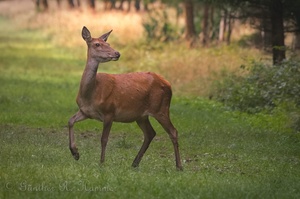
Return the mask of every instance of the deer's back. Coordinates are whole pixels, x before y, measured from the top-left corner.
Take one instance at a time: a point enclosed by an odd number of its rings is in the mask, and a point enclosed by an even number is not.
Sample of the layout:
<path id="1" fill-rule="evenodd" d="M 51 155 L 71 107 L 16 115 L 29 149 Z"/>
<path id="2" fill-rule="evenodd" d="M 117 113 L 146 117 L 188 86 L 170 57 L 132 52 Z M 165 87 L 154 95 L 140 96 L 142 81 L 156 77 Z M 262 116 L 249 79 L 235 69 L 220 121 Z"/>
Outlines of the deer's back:
<path id="1" fill-rule="evenodd" d="M 97 84 L 94 97 L 97 98 L 94 105 L 98 111 L 99 111 L 103 114 L 111 114 L 115 116 L 115 121 L 128 122 L 134 121 L 139 117 L 146 115 L 153 115 L 162 111 L 168 111 L 169 106 L 172 94 L 171 87 L 168 81 L 167 81 L 159 75 L 149 72 L 137 72 L 139 73 L 117 74 L 113 74 L 97 73 Z"/>

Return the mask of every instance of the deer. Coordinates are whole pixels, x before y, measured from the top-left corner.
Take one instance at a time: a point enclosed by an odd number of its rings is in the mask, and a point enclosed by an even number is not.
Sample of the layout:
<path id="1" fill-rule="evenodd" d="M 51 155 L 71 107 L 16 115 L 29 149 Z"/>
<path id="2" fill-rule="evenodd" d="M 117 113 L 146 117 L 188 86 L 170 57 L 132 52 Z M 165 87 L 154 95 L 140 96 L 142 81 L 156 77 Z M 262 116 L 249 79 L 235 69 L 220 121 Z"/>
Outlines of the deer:
<path id="1" fill-rule="evenodd" d="M 178 142 L 178 134 L 177 130 L 173 125 L 170 119 L 169 109 L 172 96 L 172 91 L 170 83 L 161 76 L 152 72 L 136 72 L 120 74 L 97 73 L 99 64 L 111 61 L 116 61 L 121 57 L 120 53 L 112 48 L 107 41 L 112 30 L 104 34 L 98 38 L 92 38 L 90 31 L 84 26 L 82 29 L 82 37 L 85 41 L 87 45 L 87 58 L 86 65 L 81 78 L 79 89 L 76 100 L 79 109 L 78 112 L 71 117 L 68 122 L 69 134 L 69 148 L 75 160 L 79 160 L 79 153 L 75 143 L 74 132 L 73 128 L 75 123 L 88 119 L 94 119 L 104 123 L 101 138 L 101 152 L 100 163 L 104 163 L 105 159 L 105 152 L 109 135 L 113 122 L 118 122 L 127 123 L 136 122 L 139 127 L 142 131 L 144 135 L 143 143 L 131 166 L 138 167 L 143 156 L 156 134 L 149 120 L 149 116 L 154 117 L 168 134 L 173 144 L 175 155 L 176 169 L 183 170 L 181 163 Z"/>

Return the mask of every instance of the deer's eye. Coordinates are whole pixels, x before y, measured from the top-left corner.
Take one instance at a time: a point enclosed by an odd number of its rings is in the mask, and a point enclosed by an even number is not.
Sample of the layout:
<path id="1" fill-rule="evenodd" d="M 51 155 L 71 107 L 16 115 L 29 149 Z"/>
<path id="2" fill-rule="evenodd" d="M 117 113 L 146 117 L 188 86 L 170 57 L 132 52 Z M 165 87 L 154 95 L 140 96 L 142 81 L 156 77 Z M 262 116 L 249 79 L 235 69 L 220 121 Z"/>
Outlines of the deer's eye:
<path id="1" fill-rule="evenodd" d="M 97 48 L 98 47 L 100 46 L 100 43 L 97 43 L 95 44 Z"/>

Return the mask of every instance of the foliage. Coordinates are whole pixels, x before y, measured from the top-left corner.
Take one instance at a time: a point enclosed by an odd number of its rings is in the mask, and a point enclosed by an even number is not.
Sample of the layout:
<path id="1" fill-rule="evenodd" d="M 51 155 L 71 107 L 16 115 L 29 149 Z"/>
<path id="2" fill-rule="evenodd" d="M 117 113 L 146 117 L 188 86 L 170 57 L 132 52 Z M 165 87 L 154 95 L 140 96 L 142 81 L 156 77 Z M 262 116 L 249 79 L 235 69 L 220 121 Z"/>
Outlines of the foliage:
<path id="1" fill-rule="evenodd" d="M 244 75 L 231 74 L 226 78 L 221 81 L 216 81 L 215 86 L 216 90 L 215 97 L 231 108 L 251 113 L 255 113 L 267 110 L 269 111 L 275 108 L 285 112 L 293 118 L 293 126 L 298 130 L 300 130 L 299 125 L 300 107 L 300 62 L 296 60 L 288 60 L 290 61 L 285 61 L 281 64 L 272 66 L 259 62 L 253 62 L 250 67 L 241 66 L 242 70 L 247 70 L 248 73 Z"/>
<path id="2" fill-rule="evenodd" d="M 145 19 L 143 23 L 144 31 L 145 29 L 147 39 L 152 40 L 156 40 L 164 42 L 174 40 L 178 38 L 179 38 L 178 29 L 177 27 L 170 22 L 168 14 L 166 10 L 162 10 L 154 9 L 147 13 L 148 15 L 147 19 Z"/>

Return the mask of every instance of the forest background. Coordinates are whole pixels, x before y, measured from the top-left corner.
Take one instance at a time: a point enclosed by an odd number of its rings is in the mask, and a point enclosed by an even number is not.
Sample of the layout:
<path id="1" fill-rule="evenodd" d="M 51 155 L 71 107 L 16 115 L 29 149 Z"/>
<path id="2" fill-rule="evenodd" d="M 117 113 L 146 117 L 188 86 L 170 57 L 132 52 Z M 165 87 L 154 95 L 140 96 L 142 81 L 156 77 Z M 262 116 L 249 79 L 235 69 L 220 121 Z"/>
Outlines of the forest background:
<path id="1" fill-rule="evenodd" d="M 49 197 L 76 198 L 119 197 L 142 198 L 258 198 L 299 198 L 300 144 L 300 112 L 299 11 L 299 1 L 280 0 L 220 1 L 189 0 L 161 1 L 39 0 L 1 0 L 0 5 L 0 121 L 1 150 L 0 181 L 1 198 L 45 198 Z M 77 162 L 73 160 L 68 148 L 67 120 L 78 110 L 75 100 L 86 59 L 86 45 L 81 36 L 82 26 L 88 27 L 94 38 L 114 29 L 108 41 L 112 47 L 121 53 L 120 60 L 99 66 L 99 72 L 118 73 L 141 71 L 151 71 L 161 74 L 172 84 L 173 94 L 171 109 L 172 120 L 179 132 L 179 140 L 184 170 L 181 174 L 175 170 L 171 143 L 167 135 L 155 121 L 151 120 L 157 135 L 137 170 L 130 169 L 130 165 L 142 142 L 142 134 L 135 124 L 114 124 L 108 145 L 106 164 L 99 166 L 99 157 L 101 124 L 95 121 L 86 121 L 75 125 L 75 132 L 82 159 Z"/>

